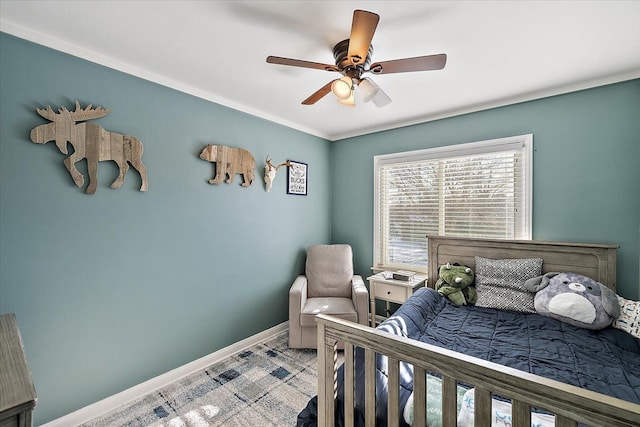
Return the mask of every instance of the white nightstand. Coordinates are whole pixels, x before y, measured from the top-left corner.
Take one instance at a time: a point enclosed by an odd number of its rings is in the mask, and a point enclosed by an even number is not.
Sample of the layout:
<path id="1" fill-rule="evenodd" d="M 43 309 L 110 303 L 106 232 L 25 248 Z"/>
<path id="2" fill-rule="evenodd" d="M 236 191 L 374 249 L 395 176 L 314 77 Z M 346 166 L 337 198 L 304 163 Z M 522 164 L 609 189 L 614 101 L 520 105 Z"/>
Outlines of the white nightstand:
<path id="1" fill-rule="evenodd" d="M 421 274 L 416 274 L 411 281 L 405 281 L 389 279 L 385 279 L 382 272 L 366 278 L 369 282 L 370 304 L 370 311 L 371 315 L 370 322 L 371 326 L 375 328 L 376 320 L 376 315 L 375 300 L 378 299 L 386 301 L 387 315 L 390 310 L 390 302 L 401 304 L 405 302 L 416 290 L 424 286 L 428 276 Z"/>

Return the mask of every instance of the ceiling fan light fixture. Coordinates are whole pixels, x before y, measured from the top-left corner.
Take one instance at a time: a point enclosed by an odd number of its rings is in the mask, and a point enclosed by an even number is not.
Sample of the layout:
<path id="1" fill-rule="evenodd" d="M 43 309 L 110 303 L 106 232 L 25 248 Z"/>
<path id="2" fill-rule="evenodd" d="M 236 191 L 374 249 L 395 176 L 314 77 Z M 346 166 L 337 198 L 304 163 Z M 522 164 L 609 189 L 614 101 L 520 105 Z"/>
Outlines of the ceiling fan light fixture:
<path id="1" fill-rule="evenodd" d="M 338 98 L 338 102 L 343 105 L 350 106 L 352 107 L 355 106 L 355 91 L 353 88 L 350 92 L 350 94 L 346 99 L 342 99 Z"/>
<path id="2" fill-rule="evenodd" d="M 379 89 L 377 93 L 372 99 L 372 101 L 376 107 L 380 108 L 385 106 L 392 102 L 391 98 L 383 91 L 379 88 L 377 89 Z"/>
<path id="3" fill-rule="evenodd" d="M 347 76 L 342 77 L 342 78 L 334 80 L 331 86 L 331 90 L 336 97 L 340 100 L 347 100 L 352 96 L 353 90 L 353 86 L 352 79 Z"/>
<path id="4" fill-rule="evenodd" d="M 362 94 L 362 101 L 366 103 L 370 101 L 375 98 L 375 96 L 379 93 L 380 89 L 370 78 L 363 78 L 359 84 L 359 88 Z"/>

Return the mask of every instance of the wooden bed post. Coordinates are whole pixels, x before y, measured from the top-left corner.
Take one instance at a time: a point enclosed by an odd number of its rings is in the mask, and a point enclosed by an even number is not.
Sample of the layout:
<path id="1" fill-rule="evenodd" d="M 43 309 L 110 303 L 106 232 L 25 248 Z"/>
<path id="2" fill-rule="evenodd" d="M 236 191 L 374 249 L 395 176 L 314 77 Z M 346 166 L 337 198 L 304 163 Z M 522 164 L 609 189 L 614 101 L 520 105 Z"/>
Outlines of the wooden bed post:
<path id="1" fill-rule="evenodd" d="M 318 343 L 317 347 L 318 357 L 318 427 L 324 427 L 333 426 L 335 418 L 335 401 L 337 392 L 336 373 L 337 349 L 337 340 L 325 337 L 325 323 L 317 322 Z"/>

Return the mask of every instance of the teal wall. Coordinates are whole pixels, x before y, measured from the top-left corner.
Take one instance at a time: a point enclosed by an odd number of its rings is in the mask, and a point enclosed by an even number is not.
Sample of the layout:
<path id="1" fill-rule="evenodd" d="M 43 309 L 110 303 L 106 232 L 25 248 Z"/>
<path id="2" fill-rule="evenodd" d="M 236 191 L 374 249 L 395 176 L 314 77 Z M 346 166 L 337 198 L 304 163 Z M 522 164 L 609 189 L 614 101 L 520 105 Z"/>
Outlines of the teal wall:
<path id="1" fill-rule="evenodd" d="M 345 242 L 353 245 L 357 272 L 366 276 L 372 263 L 373 155 L 530 133 L 535 134 L 533 238 L 537 239 L 619 243 L 618 292 L 632 299 L 640 295 L 640 80 L 622 83 L 339 141 L 334 144 L 116 71 L 2 34 L 0 41 L 0 313 L 16 312 L 39 398 L 34 424 L 45 423 L 287 320 L 287 292 L 294 276 L 303 270 L 304 250 L 310 243 Z M 75 187 L 62 163 L 64 157 L 53 144 L 37 145 L 29 141 L 29 129 L 45 122 L 34 110 L 47 105 L 73 107 L 74 99 L 111 109 L 112 113 L 96 121 L 108 130 L 136 135 L 145 145 L 143 160 L 149 171 L 149 192 L 139 193 L 139 176 L 131 169 L 122 188 L 115 190 L 108 188 L 118 172 L 111 162 L 100 163 L 98 192 L 90 197 Z M 196 156 L 206 143 L 244 147 L 256 157 L 259 176 L 249 189 L 235 184 L 208 185 L 213 167 Z M 266 193 L 261 177 L 262 160 L 268 153 L 276 162 L 289 158 L 309 163 L 309 196 L 286 196 L 285 173 L 279 172 L 272 192 Z"/>
<path id="2" fill-rule="evenodd" d="M 16 312 L 38 395 L 35 424 L 45 423 L 288 320 L 288 289 L 296 274 L 303 271 L 304 251 L 308 244 L 330 242 L 330 179 L 329 174 L 330 142 L 3 34 L 0 38 L 0 313 Z M 35 107 L 73 107 L 75 99 L 112 109 L 111 114 L 95 121 L 108 130 L 136 135 L 144 144 L 143 160 L 149 172 L 149 192 L 139 192 L 140 178 L 132 168 L 118 191 L 108 187 L 118 174 L 114 162 L 100 162 L 97 194 L 88 196 L 74 185 L 53 142 L 40 146 L 29 141 L 29 129 L 47 121 L 36 114 Z M 249 188 L 241 188 L 239 175 L 233 184 L 209 185 L 214 166 L 198 158 L 199 151 L 208 143 L 247 148 L 257 160 L 257 178 Z M 266 192 L 262 176 L 263 160 L 268 153 L 278 163 L 288 158 L 309 163 L 308 197 L 286 195 L 286 172 L 280 170 L 271 192 Z"/>
<path id="3" fill-rule="evenodd" d="M 598 242 L 619 244 L 617 271 L 618 292 L 628 298 L 638 299 L 640 291 L 640 79 L 484 111 L 378 133 L 342 140 L 333 145 L 331 163 L 334 177 L 332 192 L 332 241 L 350 242 L 353 246 L 357 271 L 369 272 L 373 261 L 373 156 L 382 154 L 457 144 L 530 133 L 534 134 L 533 238 L 537 240 L 557 240 L 579 242 Z"/>

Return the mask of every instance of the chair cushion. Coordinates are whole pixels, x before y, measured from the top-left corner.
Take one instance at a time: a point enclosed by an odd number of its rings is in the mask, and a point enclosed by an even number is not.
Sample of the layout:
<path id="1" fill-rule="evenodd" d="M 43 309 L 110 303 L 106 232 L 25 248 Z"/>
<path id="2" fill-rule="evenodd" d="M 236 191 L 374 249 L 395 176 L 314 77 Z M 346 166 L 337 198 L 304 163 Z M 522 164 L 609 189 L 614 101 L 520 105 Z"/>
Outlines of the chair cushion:
<path id="1" fill-rule="evenodd" d="M 300 322 L 301 326 L 316 326 L 315 317 L 319 313 L 333 315 L 342 319 L 357 322 L 357 313 L 355 309 L 351 298 L 321 297 L 316 298 L 308 298 L 306 303 L 302 310 L 300 317 Z"/>
<path id="2" fill-rule="evenodd" d="M 308 297 L 334 297 L 351 298 L 352 292 L 352 288 L 351 281 L 353 277 L 353 258 L 351 246 L 344 244 L 338 244 L 336 245 L 312 245 L 308 247 L 307 254 L 305 274 L 308 281 Z"/>

